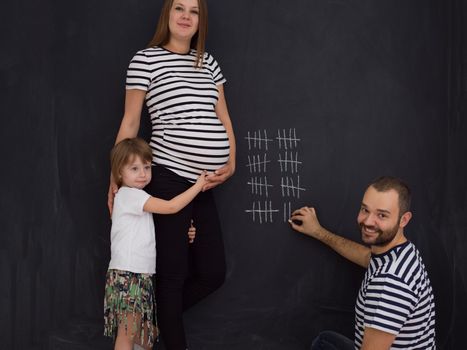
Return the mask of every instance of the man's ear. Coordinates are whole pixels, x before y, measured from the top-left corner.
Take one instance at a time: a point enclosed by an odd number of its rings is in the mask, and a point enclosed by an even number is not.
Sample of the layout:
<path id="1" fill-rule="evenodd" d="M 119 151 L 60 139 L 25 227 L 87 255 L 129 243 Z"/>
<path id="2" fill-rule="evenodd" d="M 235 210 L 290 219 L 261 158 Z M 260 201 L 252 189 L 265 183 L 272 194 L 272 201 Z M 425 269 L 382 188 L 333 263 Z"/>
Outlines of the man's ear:
<path id="1" fill-rule="evenodd" d="M 399 225 L 402 229 L 403 228 L 408 224 L 412 217 L 412 214 L 409 210 L 408 212 L 406 212 L 401 216 Z"/>

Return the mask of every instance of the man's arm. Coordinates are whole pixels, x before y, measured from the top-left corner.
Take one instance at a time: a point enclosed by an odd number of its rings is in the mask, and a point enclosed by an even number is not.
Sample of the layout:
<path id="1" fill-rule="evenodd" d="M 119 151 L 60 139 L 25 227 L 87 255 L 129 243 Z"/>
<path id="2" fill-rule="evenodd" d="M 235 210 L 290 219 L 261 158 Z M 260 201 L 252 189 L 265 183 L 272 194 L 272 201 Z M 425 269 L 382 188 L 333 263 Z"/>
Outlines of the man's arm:
<path id="1" fill-rule="evenodd" d="M 391 346 L 395 339 L 396 335 L 379 330 L 369 327 L 365 327 L 364 336 L 361 348 L 361 350 L 388 350 Z"/>
<path id="2" fill-rule="evenodd" d="M 315 209 L 312 207 L 304 207 L 293 212 L 290 220 L 289 221 L 293 229 L 316 239 L 327 245 L 345 258 L 363 267 L 367 268 L 371 257 L 370 248 L 335 234 L 327 230 L 321 226 L 316 215 Z"/>

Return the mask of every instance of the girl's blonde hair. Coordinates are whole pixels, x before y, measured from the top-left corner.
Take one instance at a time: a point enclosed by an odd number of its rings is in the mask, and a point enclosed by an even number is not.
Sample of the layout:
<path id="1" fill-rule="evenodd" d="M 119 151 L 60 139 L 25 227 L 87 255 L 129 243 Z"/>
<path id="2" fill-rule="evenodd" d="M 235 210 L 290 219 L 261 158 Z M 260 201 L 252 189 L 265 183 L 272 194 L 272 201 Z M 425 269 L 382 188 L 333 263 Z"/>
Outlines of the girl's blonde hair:
<path id="1" fill-rule="evenodd" d="M 122 185 L 121 172 L 124 166 L 130 163 L 135 157 L 139 157 L 143 162 L 152 162 L 152 151 L 150 147 L 147 142 L 140 138 L 128 138 L 123 140 L 118 143 L 112 148 L 110 156 L 111 168 L 111 173 L 119 188 Z"/>
<path id="2" fill-rule="evenodd" d="M 191 39 L 190 48 L 196 50 L 196 54 L 195 67 L 200 68 L 202 66 L 208 27 L 208 13 L 206 0 L 198 0 L 198 7 L 199 11 L 198 18 L 199 18 L 198 25 L 198 30 Z M 164 0 L 163 6 L 160 15 L 155 34 L 147 47 L 160 46 L 164 46 L 169 42 L 170 38 L 169 24 L 170 12 L 174 0 Z"/>

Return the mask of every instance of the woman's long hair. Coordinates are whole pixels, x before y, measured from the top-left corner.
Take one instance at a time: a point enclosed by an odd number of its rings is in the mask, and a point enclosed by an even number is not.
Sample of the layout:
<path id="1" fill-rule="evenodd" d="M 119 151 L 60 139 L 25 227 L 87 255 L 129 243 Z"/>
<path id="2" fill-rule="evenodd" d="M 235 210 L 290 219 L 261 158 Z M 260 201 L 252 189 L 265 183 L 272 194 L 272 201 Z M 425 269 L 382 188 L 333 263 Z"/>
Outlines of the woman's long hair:
<path id="1" fill-rule="evenodd" d="M 195 67 L 199 68 L 202 67 L 208 26 L 208 17 L 206 0 L 198 0 L 198 6 L 199 10 L 198 19 L 199 17 L 198 26 L 198 30 L 191 39 L 190 48 L 196 50 L 196 54 Z M 147 47 L 160 46 L 164 46 L 169 42 L 170 38 L 169 23 L 170 11 L 173 4 L 173 0 L 164 0 L 163 6 L 160 15 L 155 34 Z"/>

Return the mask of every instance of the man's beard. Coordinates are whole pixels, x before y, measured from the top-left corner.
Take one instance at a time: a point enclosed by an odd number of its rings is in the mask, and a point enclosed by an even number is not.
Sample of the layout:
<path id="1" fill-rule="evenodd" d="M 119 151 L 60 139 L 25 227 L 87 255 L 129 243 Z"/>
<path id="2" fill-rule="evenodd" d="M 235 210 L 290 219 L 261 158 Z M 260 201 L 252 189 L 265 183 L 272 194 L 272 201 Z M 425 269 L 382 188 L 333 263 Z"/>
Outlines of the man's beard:
<path id="1" fill-rule="evenodd" d="M 384 231 L 380 229 L 376 229 L 376 227 L 374 226 L 367 226 L 362 223 L 359 224 L 362 237 L 362 240 L 367 244 L 375 246 L 384 246 L 391 242 L 393 240 L 397 233 L 399 229 L 399 225 L 398 223 L 392 228 Z M 370 240 L 366 240 L 364 239 L 364 235 L 363 228 L 366 227 L 371 230 L 375 232 L 371 232 L 376 235 L 376 238 L 372 238 L 370 242 Z"/>

